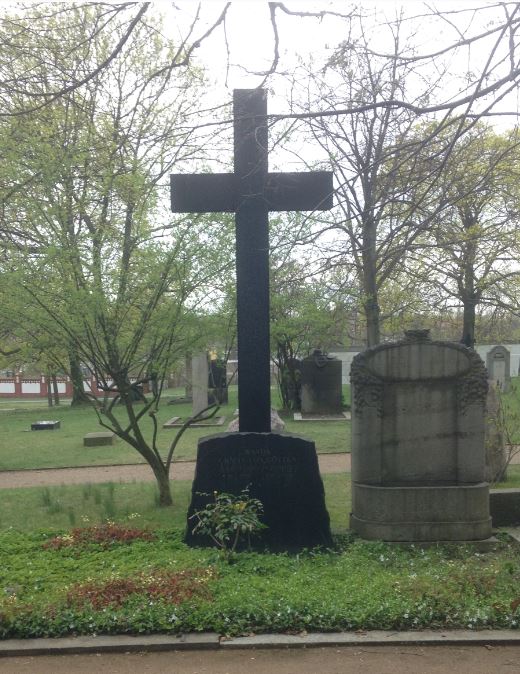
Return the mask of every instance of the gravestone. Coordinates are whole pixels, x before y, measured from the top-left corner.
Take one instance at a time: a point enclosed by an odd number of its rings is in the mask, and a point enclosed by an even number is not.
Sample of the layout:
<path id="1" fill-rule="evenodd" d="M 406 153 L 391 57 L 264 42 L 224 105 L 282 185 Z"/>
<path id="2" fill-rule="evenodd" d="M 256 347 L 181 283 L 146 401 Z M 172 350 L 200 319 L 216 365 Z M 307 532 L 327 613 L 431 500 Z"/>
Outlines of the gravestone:
<path id="1" fill-rule="evenodd" d="M 404 341 L 379 345 L 359 354 L 354 358 L 351 369 L 352 397 L 352 502 L 351 527 L 364 538 L 394 541 L 465 541 L 486 539 L 492 534 L 489 510 L 489 485 L 484 481 L 485 461 L 484 435 L 487 377 L 483 362 L 475 351 L 457 343 L 430 341 L 428 330 L 407 331 Z"/>
<path id="2" fill-rule="evenodd" d="M 216 360 L 210 360 L 209 367 L 209 377 L 208 384 L 209 394 L 212 399 L 211 402 L 219 404 L 228 404 L 227 374 L 225 364 Z"/>
<path id="3" fill-rule="evenodd" d="M 101 431 L 99 432 L 94 432 L 86 434 L 83 439 L 83 445 L 87 447 L 102 446 L 113 445 L 115 438 L 115 433 L 108 431 Z"/>
<path id="4" fill-rule="evenodd" d="M 61 423 L 57 420 L 42 420 L 31 424 L 31 430 L 35 431 L 42 430 L 55 430 L 60 429 Z"/>
<path id="5" fill-rule="evenodd" d="M 206 353 L 201 353 L 193 356 L 191 360 L 192 378 L 192 417 L 198 414 L 203 410 L 208 407 L 208 361 Z"/>
<path id="6" fill-rule="evenodd" d="M 317 415 L 336 415 L 341 414 L 342 408 L 342 362 L 336 358 L 327 356 L 319 350 L 315 350 L 311 355 L 302 360 L 300 369 L 301 373 L 302 399 L 302 404 L 301 408 L 302 414 Z"/>
<path id="7" fill-rule="evenodd" d="M 509 390 L 511 377 L 510 374 L 510 353 L 508 349 L 502 345 L 498 345 L 489 351 L 486 358 L 486 362 L 489 379 L 499 390 L 506 392 Z"/>
<path id="8" fill-rule="evenodd" d="M 268 171 L 268 125 L 266 92 L 261 89 L 234 91 L 234 174 L 171 175 L 171 199 L 173 212 L 235 212 L 236 240 L 237 316 L 239 432 L 213 436 L 199 440 L 196 471 L 188 517 L 186 541 L 194 545 L 200 539 L 192 534 L 194 523 L 190 516 L 210 500 L 214 491 L 238 494 L 248 486 L 251 494 L 265 505 L 264 522 L 267 526 L 259 542 L 277 548 L 307 547 L 331 542 L 329 521 L 314 443 L 295 436 L 271 433 L 269 305 L 269 211 L 329 210 L 332 206 L 332 174 L 328 172 L 298 173 L 273 173 Z"/>

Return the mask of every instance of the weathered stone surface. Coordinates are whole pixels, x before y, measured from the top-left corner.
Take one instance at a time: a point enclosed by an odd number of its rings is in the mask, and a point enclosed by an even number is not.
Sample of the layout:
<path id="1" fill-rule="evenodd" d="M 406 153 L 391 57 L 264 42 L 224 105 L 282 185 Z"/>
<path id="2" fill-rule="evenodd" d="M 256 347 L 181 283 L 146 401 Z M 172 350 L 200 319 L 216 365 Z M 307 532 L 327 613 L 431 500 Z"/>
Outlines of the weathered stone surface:
<path id="1" fill-rule="evenodd" d="M 196 471 L 188 517 L 186 542 L 193 545 L 210 543 L 207 539 L 192 534 L 196 521 L 190 517 L 212 500 L 213 491 L 238 494 L 248 486 L 251 497 L 261 500 L 264 508 L 263 521 L 268 527 L 259 538 L 252 540 L 253 546 L 261 548 L 267 546 L 276 550 L 297 549 L 331 544 L 331 538 L 328 513 L 325 506 L 324 490 L 319 471 L 315 446 L 313 442 L 294 435 L 270 433 L 224 433 L 199 439 Z"/>
<path id="2" fill-rule="evenodd" d="M 271 426 L 272 432 L 276 433 L 283 432 L 285 424 L 275 409 L 271 409 Z M 237 415 L 229 424 L 227 430 L 229 432 L 239 432 L 239 418 Z"/>
<path id="3" fill-rule="evenodd" d="M 95 432 L 89 433 L 84 436 L 83 441 L 84 446 L 100 446 L 113 445 L 115 438 L 115 433 L 108 431 L 101 431 L 99 432 Z"/>
<path id="4" fill-rule="evenodd" d="M 491 535 L 487 484 L 483 484 L 485 463 L 484 422 L 487 377 L 483 363 L 474 351 L 456 343 L 432 342 L 424 331 L 410 331 L 402 342 L 379 345 L 360 354 L 352 361 L 351 376 L 353 388 L 352 413 L 352 476 L 353 486 L 352 527 L 365 537 L 389 540 L 477 540 Z"/>
<path id="5" fill-rule="evenodd" d="M 206 353 L 201 353 L 192 357 L 192 416 L 197 415 L 208 406 L 208 362 Z"/>
<path id="6" fill-rule="evenodd" d="M 37 431 L 38 430 L 56 430 L 61 428 L 61 422 L 57 420 L 42 420 L 31 424 L 31 430 Z"/>
<path id="7" fill-rule="evenodd" d="M 356 505 L 351 518 L 351 527 L 363 537 L 394 541 L 418 541 L 483 540 L 491 535 L 488 497 L 489 491 L 488 482 L 472 485 L 460 485 L 397 486 L 393 487 L 357 484 L 355 492 Z"/>

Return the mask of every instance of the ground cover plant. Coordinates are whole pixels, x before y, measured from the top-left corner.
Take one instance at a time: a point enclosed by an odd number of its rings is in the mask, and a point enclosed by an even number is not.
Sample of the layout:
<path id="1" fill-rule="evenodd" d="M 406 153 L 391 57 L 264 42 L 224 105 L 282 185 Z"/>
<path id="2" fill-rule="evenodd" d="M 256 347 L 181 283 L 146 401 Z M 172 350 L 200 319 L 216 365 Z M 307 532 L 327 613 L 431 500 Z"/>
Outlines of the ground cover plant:
<path id="1" fill-rule="evenodd" d="M 91 407 L 72 408 L 65 404 L 52 408 L 31 408 L 28 402 L 8 401 L 15 411 L 5 411 L 0 414 L 0 470 L 11 470 L 90 465 L 102 465 L 144 462 L 138 453 L 124 442 L 117 440 L 113 446 L 84 448 L 83 437 L 86 433 L 102 430 Z M 290 415 L 284 415 L 284 421 L 288 432 L 304 435 L 315 441 L 319 453 L 350 451 L 350 421 L 328 422 L 295 422 Z M 162 429 L 162 424 L 173 416 L 189 417 L 191 413 L 191 404 L 168 405 L 169 392 L 167 392 L 157 414 L 159 429 L 158 445 L 160 453 L 165 454 L 175 433 L 175 429 Z M 188 429 L 181 438 L 174 454 L 174 460 L 195 460 L 198 438 L 224 429 L 216 427 Z M 61 421 L 60 431 L 29 432 L 31 422 L 42 418 L 53 418 Z M 232 385 L 229 392 L 229 403 L 221 408 L 219 414 L 226 415 L 228 424 L 237 406 L 237 387 Z M 149 419 L 143 419 L 143 431 L 151 436 L 154 427 Z M 273 387 L 273 404 L 277 404 L 276 391 Z M 346 398 L 350 399 L 349 387 L 344 387 Z M 115 414 L 123 416 L 123 411 L 116 408 Z"/>
<path id="2" fill-rule="evenodd" d="M 182 543 L 179 528 L 156 529 L 156 540 L 115 541 L 109 547 L 93 542 L 56 548 L 47 545 L 52 535 L 44 531 L 25 533 L 10 529 L 0 534 L 3 565 L 0 570 L 0 638 L 86 634 L 178 632 L 211 630 L 230 635 L 258 632 L 291 632 L 368 629 L 471 628 L 517 628 L 520 620 L 520 559 L 518 551 L 505 542 L 485 555 L 466 547 L 408 548 L 342 537 L 334 550 L 314 550 L 292 555 L 241 552 L 230 565 L 211 549 L 190 549 Z"/>
<path id="3" fill-rule="evenodd" d="M 242 552 L 235 554 L 231 564 L 214 549 L 188 548 L 182 540 L 191 483 L 173 482 L 174 506 L 166 508 L 157 506 L 154 484 L 82 485 L 0 491 L 0 638 L 112 633 L 175 632 L 213 630 L 225 634 L 343 630 L 348 629 L 409 629 L 429 627 L 516 628 L 520 620 L 520 554 L 506 542 L 484 555 L 466 547 L 404 548 L 376 542 L 361 542 L 348 533 L 350 494 L 348 475 L 324 475 L 327 504 L 338 546 L 333 550 L 313 550 L 291 555 Z M 514 466 L 512 478 L 504 487 L 520 481 L 520 469 Z"/>

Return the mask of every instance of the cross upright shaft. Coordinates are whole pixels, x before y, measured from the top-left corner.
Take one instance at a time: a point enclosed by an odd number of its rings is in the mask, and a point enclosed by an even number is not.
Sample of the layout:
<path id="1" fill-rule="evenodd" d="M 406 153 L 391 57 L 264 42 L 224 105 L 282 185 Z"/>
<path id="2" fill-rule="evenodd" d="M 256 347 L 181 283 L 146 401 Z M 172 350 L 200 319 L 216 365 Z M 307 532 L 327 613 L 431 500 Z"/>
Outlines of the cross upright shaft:
<path id="1" fill-rule="evenodd" d="M 270 371 L 269 256 L 269 232 L 268 209 L 264 201 L 264 188 L 268 175 L 267 134 L 267 108 L 265 92 L 241 90 L 234 93 L 234 151 L 237 191 L 241 195 L 235 215 L 236 233 L 237 325 L 239 396 L 239 431 L 252 430 L 269 433 L 271 426 Z"/>
<path id="2" fill-rule="evenodd" d="M 171 175 L 172 211 L 177 212 L 235 212 L 236 238 L 237 328 L 239 378 L 239 431 L 266 432 L 271 431 L 269 303 L 269 211 L 302 210 L 329 210 L 332 206 L 332 172 L 294 173 L 268 173 L 268 142 L 266 93 L 263 89 L 234 90 L 234 174 Z"/>

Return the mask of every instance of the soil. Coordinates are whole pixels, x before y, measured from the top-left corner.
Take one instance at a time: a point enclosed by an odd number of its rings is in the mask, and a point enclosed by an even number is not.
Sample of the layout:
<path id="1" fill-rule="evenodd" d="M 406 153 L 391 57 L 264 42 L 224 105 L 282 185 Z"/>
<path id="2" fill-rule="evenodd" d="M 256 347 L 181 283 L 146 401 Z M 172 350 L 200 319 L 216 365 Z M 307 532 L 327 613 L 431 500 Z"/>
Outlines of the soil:
<path id="1" fill-rule="evenodd" d="M 6 674 L 71 674 L 155 674 L 242 674 L 246 671 L 250 674 L 385 674 L 445 674 L 451 672 L 458 674 L 512 674 L 520 671 L 520 646 L 428 646 L 372 646 L 363 648 L 355 647 L 298 649 L 276 649 L 254 650 L 170 652 L 127 654 L 92 654 L 88 655 L 30 656 L 0 659 L 0 671 Z"/>

